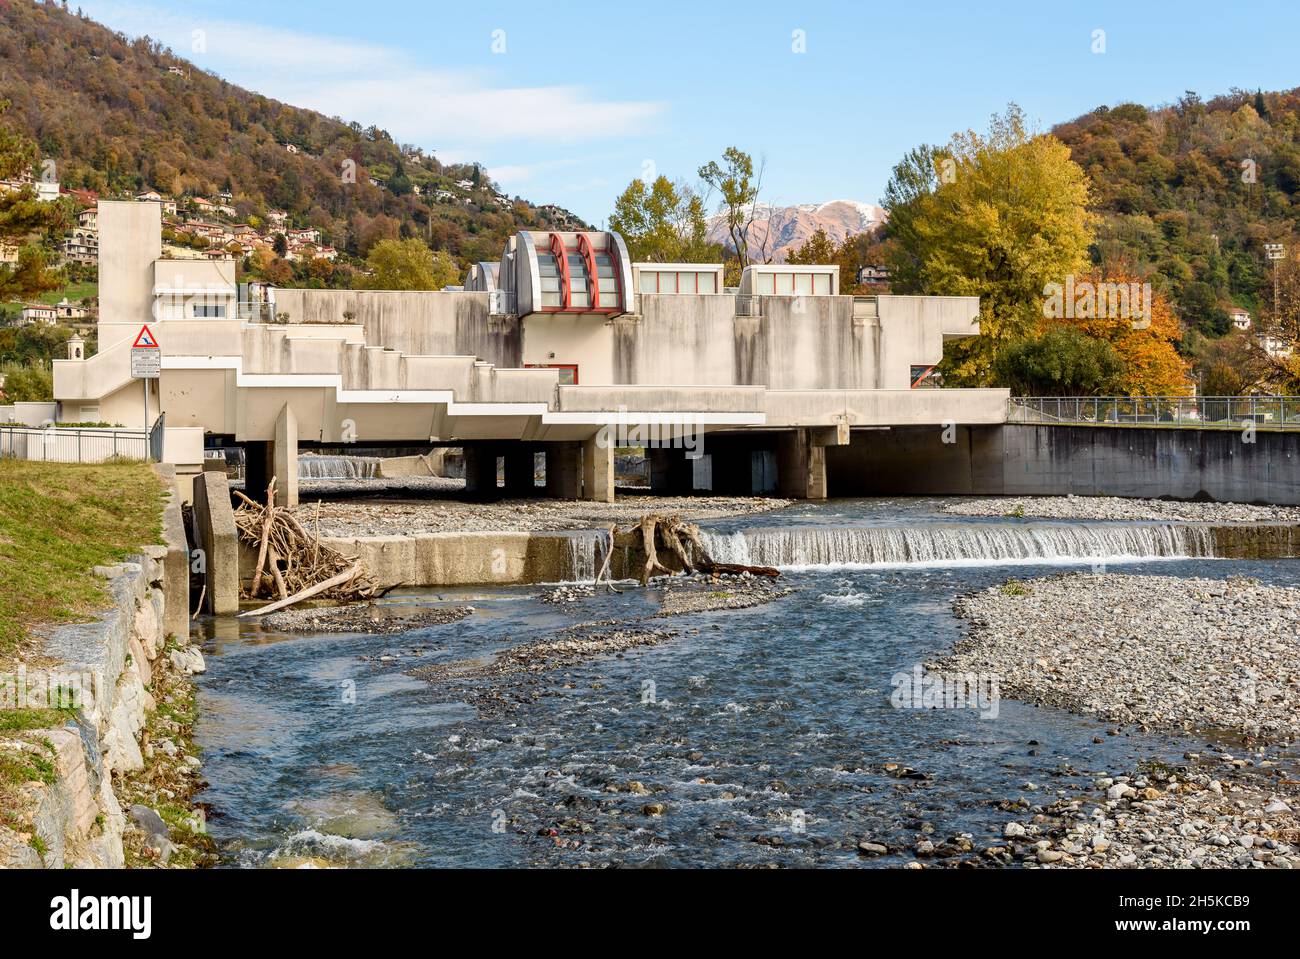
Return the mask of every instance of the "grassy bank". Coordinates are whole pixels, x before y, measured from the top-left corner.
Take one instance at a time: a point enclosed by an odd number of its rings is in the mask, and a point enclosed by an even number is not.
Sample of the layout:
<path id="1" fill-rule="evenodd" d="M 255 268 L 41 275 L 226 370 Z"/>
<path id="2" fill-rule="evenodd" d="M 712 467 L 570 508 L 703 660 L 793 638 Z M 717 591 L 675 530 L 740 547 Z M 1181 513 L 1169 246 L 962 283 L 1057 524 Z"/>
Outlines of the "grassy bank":
<path id="1" fill-rule="evenodd" d="M 160 542 L 163 486 L 147 463 L 121 463 L 94 465 L 37 463 L 0 458 L 0 662 L 11 657 L 29 637 L 29 630 L 38 624 L 75 621 L 86 618 L 108 603 L 103 581 L 91 573 L 92 566 L 116 563 L 146 544 Z"/>

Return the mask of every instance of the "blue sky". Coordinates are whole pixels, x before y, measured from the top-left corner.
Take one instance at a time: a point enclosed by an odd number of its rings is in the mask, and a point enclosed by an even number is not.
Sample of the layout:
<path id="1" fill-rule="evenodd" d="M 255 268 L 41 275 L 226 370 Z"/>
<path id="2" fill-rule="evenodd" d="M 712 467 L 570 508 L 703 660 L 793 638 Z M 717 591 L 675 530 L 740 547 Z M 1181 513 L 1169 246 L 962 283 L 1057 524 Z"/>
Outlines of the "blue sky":
<path id="1" fill-rule="evenodd" d="M 956 129 L 981 128 L 1012 99 L 1042 128 L 1118 101 L 1167 104 L 1191 88 L 1207 98 L 1231 88 L 1289 89 L 1300 85 L 1300 65 L 1291 49 L 1300 33 L 1300 6 L 1281 2 L 948 2 L 661 3 L 459 2 L 301 0 L 74 0 L 88 15 L 132 36 L 148 33 L 192 61 L 243 86 L 292 103 L 388 129 L 397 141 L 417 144 L 447 160 L 480 160 L 509 193 L 566 206 L 594 224 L 607 218 L 614 198 L 633 178 L 651 172 L 694 181 L 696 168 L 733 143 L 766 160 L 765 199 L 782 204 L 845 199 L 878 202 L 894 162 L 917 143 L 946 141 Z M 1104 52 L 1093 52 L 1097 30 L 1104 31 Z"/>

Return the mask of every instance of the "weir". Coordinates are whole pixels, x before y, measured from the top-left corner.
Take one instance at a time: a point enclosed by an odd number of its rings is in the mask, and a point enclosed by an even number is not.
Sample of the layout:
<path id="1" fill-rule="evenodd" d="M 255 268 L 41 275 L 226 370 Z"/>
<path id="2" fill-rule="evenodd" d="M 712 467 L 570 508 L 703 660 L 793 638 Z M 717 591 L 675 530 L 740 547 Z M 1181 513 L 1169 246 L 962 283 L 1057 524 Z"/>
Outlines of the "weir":
<path id="1" fill-rule="evenodd" d="M 1214 537 L 1210 527 L 1185 524 L 1124 525 L 1114 524 L 1024 524 L 924 524 L 908 527 L 760 527 L 726 534 L 704 533 L 705 546 L 716 559 L 723 562 L 792 568 L 813 567 L 899 565 L 941 565 L 954 563 L 1045 562 L 1214 557 Z"/>

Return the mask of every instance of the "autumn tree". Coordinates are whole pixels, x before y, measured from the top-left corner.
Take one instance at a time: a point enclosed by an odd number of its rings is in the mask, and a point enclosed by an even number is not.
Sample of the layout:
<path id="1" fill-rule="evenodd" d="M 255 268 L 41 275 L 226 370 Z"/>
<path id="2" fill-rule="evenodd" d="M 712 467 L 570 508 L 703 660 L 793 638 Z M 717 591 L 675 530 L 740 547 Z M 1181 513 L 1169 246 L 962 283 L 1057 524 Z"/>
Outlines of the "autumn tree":
<path id="1" fill-rule="evenodd" d="M 1112 345 L 1106 340 L 1091 336 L 1076 327 L 1055 325 L 1039 337 L 1027 337 L 1008 345 L 995 356 L 993 370 L 997 380 L 1017 395 L 1084 396 L 1117 393 L 1122 380 L 1124 364 Z"/>
<path id="2" fill-rule="evenodd" d="M 666 176 L 658 176 L 650 185 L 641 179 L 634 179 L 617 199 L 608 227 L 623 236 L 633 261 L 654 262 L 708 262 L 722 256 L 718 245 L 709 243 L 706 237 L 707 225 L 704 201 L 687 183 L 672 183 Z"/>
<path id="3" fill-rule="evenodd" d="M 460 273 L 455 262 L 445 250 L 433 251 L 421 240 L 412 238 L 404 240 L 387 239 L 379 241 L 372 249 L 367 259 L 367 267 L 371 274 L 363 278 L 365 288 L 383 290 L 437 290 L 457 282 Z"/>
<path id="4" fill-rule="evenodd" d="M 940 368 L 949 384 L 956 386 L 985 386 L 994 382 L 993 362 L 999 350 L 1034 333 L 1040 320 L 1045 286 L 1086 269 L 1093 217 L 1086 210 L 1089 181 L 1064 146 L 1052 136 L 1030 132 L 1020 109 L 1012 103 L 1002 115 L 993 118 L 987 135 L 969 131 L 955 135 L 946 147 L 915 149 L 896 167 L 884 197 L 894 244 L 889 265 L 897 292 L 980 297 L 980 335 L 951 343 Z"/>
<path id="5" fill-rule="evenodd" d="M 713 160 L 698 169 L 699 178 L 719 197 L 719 212 L 723 217 L 740 270 L 750 262 L 751 231 L 759 211 L 758 201 L 763 177 L 763 167 L 761 161 L 756 170 L 752 156 L 736 147 L 729 147 L 724 151 L 722 165 Z M 766 237 L 759 245 L 766 259 Z"/>
<path id="6" fill-rule="evenodd" d="M 1113 385 L 1121 395 L 1165 396 L 1186 395 L 1190 390 L 1190 363 L 1178 353 L 1177 345 L 1182 337 L 1182 329 L 1164 294 L 1132 273 L 1116 270 L 1108 272 L 1095 271 L 1082 275 L 1072 287 L 1077 295 L 1066 314 L 1044 319 L 1046 330 L 1058 325 L 1069 326 L 1112 346 L 1124 368 Z"/>
<path id="7" fill-rule="evenodd" d="M 42 237 L 52 240 L 61 235 L 67 225 L 67 212 L 62 202 L 43 202 L 38 200 L 34 186 L 0 192 L 0 242 L 19 247 L 15 264 L 0 264 L 0 301 L 25 300 L 62 286 L 63 276 L 48 267 L 46 251 L 40 243 Z M 0 101 L 0 179 L 16 179 L 31 175 L 37 155 L 36 146 L 2 118 L 9 108 L 8 101 Z"/>

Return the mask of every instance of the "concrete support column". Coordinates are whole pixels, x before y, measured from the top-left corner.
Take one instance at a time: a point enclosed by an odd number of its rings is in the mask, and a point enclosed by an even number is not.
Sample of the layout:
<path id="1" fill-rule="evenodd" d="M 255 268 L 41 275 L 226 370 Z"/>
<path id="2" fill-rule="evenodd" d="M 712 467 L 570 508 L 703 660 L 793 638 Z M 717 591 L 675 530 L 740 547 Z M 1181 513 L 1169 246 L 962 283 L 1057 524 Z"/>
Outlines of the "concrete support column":
<path id="1" fill-rule="evenodd" d="M 580 498 L 582 473 L 580 465 L 581 447 L 576 442 L 557 442 L 547 444 L 545 449 L 546 463 L 545 471 L 546 481 L 546 496 L 575 500 Z"/>
<path id="2" fill-rule="evenodd" d="M 806 430 L 797 429 L 780 434 L 777 441 L 777 457 L 778 489 L 781 496 L 788 498 L 805 498 L 807 490 L 808 462 L 807 452 L 808 448 Z"/>
<path id="3" fill-rule="evenodd" d="M 805 429 L 798 429 L 779 435 L 777 445 L 777 462 L 778 490 L 783 497 L 822 500 L 827 498 L 827 483 L 825 437 Z"/>
<path id="4" fill-rule="evenodd" d="M 275 506 L 297 506 L 299 502 L 298 473 L 298 431 L 296 417 L 289 403 L 285 403 L 276 421 L 273 450 L 274 474 L 277 479 L 275 493 Z"/>
<path id="5" fill-rule="evenodd" d="M 812 500 L 823 500 L 827 498 L 826 450 L 824 446 L 809 444 L 807 448 L 807 481 L 805 498 Z"/>
<path id="6" fill-rule="evenodd" d="M 532 447 L 525 445 L 513 445 L 506 448 L 504 453 L 505 487 L 507 495 L 513 497 L 523 497 L 535 495 L 535 453 Z"/>
<path id="7" fill-rule="evenodd" d="M 252 441 L 243 444 L 245 461 L 244 469 L 245 485 L 245 494 L 259 503 L 264 503 L 266 490 L 273 473 L 272 444 L 266 441 Z"/>
<path id="8" fill-rule="evenodd" d="M 583 443 L 583 498 L 592 501 L 613 503 L 615 489 L 614 466 L 614 446 L 605 438 L 599 435 Z"/>
<path id="9" fill-rule="evenodd" d="M 686 449 L 646 447 L 646 455 L 648 462 L 650 487 L 654 494 L 689 495 L 694 489 L 693 462 L 686 457 Z"/>
<path id="10" fill-rule="evenodd" d="M 466 492 L 480 498 L 493 498 L 498 495 L 497 478 L 497 448 L 492 446 L 467 446 L 463 448 L 464 459 Z"/>
<path id="11" fill-rule="evenodd" d="M 239 553 L 237 533 L 227 478 L 224 473 L 204 472 L 197 476 L 194 483 L 193 518 L 195 540 L 201 552 L 202 569 L 205 580 L 204 609 L 216 615 L 239 612 Z"/>

